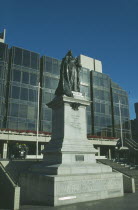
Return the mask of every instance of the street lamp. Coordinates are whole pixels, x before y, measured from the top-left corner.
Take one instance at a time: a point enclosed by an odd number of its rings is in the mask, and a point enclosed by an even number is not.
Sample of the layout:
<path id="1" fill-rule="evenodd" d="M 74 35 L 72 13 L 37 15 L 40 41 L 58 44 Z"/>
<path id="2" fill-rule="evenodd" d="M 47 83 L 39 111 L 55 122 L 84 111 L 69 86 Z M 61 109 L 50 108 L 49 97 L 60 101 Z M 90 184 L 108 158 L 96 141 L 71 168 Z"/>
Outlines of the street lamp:
<path id="1" fill-rule="evenodd" d="M 36 142 L 36 158 L 38 158 L 38 141 L 39 127 L 39 105 L 40 91 L 40 81 L 38 84 L 38 98 L 37 96 L 38 102 L 37 100 L 38 104 L 37 115 L 37 129 Z"/>
<path id="2" fill-rule="evenodd" d="M 126 152 L 129 150 L 128 147 L 124 147 L 123 135 L 122 128 L 122 119 L 121 106 L 120 99 L 118 105 L 119 103 L 119 109 L 120 121 L 120 125 L 121 139 L 121 143 L 122 145 L 119 150 L 123 152 L 123 158 L 126 158 Z"/>
<path id="3" fill-rule="evenodd" d="M 121 108 L 121 104 L 120 99 L 118 105 L 119 103 L 119 108 L 120 122 L 120 126 L 121 138 L 122 148 L 123 146 L 123 139 L 122 126 L 122 117 Z"/>

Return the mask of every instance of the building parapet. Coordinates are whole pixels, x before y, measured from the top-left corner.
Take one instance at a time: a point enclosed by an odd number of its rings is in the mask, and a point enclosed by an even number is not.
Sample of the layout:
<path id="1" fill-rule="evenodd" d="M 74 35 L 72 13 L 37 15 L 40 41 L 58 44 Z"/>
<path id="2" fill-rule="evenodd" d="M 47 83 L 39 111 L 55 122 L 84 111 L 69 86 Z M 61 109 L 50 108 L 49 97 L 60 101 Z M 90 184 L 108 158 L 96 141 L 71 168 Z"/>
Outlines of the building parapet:
<path id="1" fill-rule="evenodd" d="M 13 141 L 31 141 L 35 142 L 37 137 L 37 135 L 35 131 L 28 131 L 10 130 L 2 129 L 4 130 L 0 130 L 0 140 Z M 91 141 L 92 139 L 92 143 L 95 145 L 110 145 L 115 146 L 118 140 L 118 138 L 114 138 L 100 137 L 92 136 L 88 135 L 88 139 Z M 39 132 L 38 136 L 39 138 L 39 142 L 49 142 L 51 138 L 51 133 L 45 132 Z"/>

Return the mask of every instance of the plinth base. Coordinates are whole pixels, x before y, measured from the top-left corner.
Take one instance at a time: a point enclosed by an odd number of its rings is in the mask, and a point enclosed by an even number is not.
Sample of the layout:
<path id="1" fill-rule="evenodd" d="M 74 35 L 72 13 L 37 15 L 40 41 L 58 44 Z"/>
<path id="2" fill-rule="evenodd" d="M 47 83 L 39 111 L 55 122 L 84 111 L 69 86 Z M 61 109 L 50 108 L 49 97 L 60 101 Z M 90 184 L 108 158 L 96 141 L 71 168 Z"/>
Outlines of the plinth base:
<path id="1" fill-rule="evenodd" d="M 101 173 L 103 174 L 98 173 L 92 174 L 70 175 L 48 175 L 33 173 L 24 174 L 21 178 L 21 204 L 32 204 L 53 206 L 57 206 L 87 201 L 104 199 L 123 196 L 123 187 L 122 174 L 113 172 L 106 173 Z"/>

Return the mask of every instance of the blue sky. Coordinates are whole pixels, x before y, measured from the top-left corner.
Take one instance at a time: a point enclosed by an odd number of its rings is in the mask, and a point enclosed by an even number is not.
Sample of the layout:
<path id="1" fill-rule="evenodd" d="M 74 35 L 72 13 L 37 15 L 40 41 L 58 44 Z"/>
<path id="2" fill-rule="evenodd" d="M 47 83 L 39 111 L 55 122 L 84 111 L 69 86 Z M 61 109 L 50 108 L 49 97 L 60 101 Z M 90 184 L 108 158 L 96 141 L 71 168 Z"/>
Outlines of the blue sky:
<path id="1" fill-rule="evenodd" d="M 138 101 L 138 23 L 138 0 L 78 0 L 5 0 L 1 1 L 0 24 L 0 31 L 2 31 L 5 27 L 7 31 L 6 38 L 6 42 L 11 46 L 17 46 L 40 53 L 42 55 L 47 55 L 55 58 L 62 59 L 69 48 L 72 49 L 74 56 L 82 54 L 102 61 L 103 67 L 103 73 L 107 74 L 124 89 L 129 93 L 131 119 L 135 118 L 134 103 Z"/>

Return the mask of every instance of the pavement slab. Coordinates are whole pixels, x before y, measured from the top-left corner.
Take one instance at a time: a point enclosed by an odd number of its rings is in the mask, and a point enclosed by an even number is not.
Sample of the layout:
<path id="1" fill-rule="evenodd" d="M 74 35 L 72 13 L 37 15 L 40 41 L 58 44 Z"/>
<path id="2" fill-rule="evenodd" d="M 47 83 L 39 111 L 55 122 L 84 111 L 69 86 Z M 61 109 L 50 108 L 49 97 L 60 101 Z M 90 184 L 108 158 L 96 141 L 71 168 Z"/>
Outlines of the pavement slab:
<path id="1" fill-rule="evenodd" d="M 123 196 L 124 197 L 113 198 L 102 200 L 93 201 L 89 202 L 86 202 L 74 204 L 63 206 L 58 207 L 42 206 L 35 206 L 27 205 L 21 206 L 20 210 L 93 210 L 91 209 L 98 210 L 108 210 L 106 209 L 115 210 L 137 210 L 138 208 L 138 191 L 135 192 L 137 193 L 128 193 Z"/>

